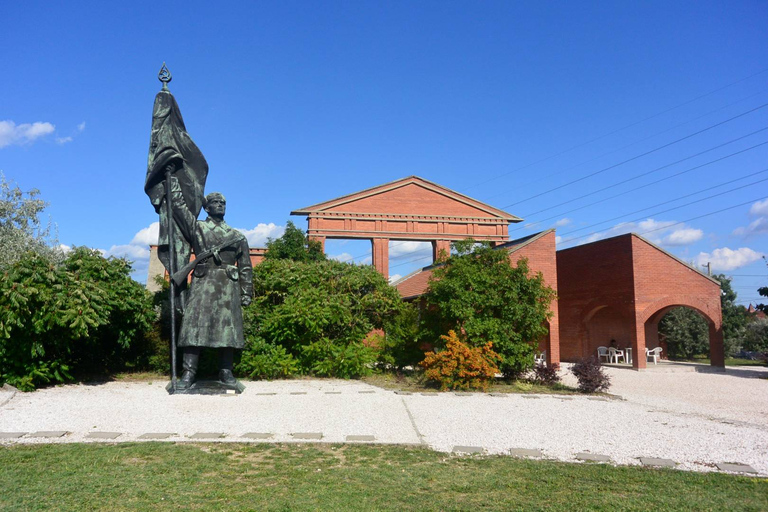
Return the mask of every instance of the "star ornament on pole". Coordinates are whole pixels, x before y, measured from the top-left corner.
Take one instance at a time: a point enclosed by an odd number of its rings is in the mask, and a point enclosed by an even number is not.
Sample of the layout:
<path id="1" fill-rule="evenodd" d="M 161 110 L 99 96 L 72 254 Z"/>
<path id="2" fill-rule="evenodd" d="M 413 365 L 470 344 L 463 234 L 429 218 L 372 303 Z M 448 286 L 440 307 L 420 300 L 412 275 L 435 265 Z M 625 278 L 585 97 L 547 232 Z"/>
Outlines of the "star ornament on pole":
<path id="1" fill-rule="evenodd" d="M 158 78 L 163 84 L 162 90 L 169 90 L 167 85 L 172 79 L 172 75 L 167 67 L 165 62 L 164 62 L 158 74 Z"/>

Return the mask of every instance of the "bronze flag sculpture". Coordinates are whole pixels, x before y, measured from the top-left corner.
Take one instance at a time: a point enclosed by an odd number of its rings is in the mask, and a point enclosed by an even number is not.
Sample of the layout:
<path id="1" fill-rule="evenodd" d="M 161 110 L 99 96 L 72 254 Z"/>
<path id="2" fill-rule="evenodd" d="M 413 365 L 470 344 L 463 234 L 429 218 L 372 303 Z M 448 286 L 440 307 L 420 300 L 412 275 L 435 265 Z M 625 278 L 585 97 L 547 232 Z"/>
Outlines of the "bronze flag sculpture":
<path id="1" fill-rule="evenodd" d="M 187 133 L 177 104 L 166 85 L 172 79 L 164 64 L 159 77 L 164 85 L 155 100 L 145 190 L 160 217 L 160 230 L 158 255 L 171 277 L 171 383 L 168 389 L 170 393 L 213 392 L 221 387 L 241 392 L 244 388 L 233 376 L 234 349 L 243 349 L 242 307 L 250 303 L 252 295 L 252 272 L 248 243 L 243 235 L 225 223 L 226 201 L 223 195 L 216 192 L 203 196 L 208 167 L 204 157 Z M 203 347 L 218 348 L 220 365 L 217 387 L 197 387 L 195 383 L 200 353 Z M 176 312 L 183 314 L 178 342 L 183 351 L 183 373 L 180 381 L 176 379 Z M 202 221 L 197 220 L 201 208 L 205 208 L 208 218 Z M 192 251 L 197 258 L 190 263 Z M 188 278 L 191 271 L 192 277 L 188 286 Z"/>

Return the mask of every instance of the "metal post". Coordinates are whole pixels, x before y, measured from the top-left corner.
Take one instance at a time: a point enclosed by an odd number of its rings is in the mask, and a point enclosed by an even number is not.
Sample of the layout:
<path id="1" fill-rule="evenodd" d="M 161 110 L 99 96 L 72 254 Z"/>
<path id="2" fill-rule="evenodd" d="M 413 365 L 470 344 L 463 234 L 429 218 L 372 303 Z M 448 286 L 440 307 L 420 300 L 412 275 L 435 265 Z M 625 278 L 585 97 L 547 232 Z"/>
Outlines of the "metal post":
<path id="1" fill-rule="evenodd" d="M 176 351 L 176 306 L 175 302 L 176 288 L 174 281 L 171 278 L 169 291 L 170 307 L 171 339 L 171 352 L 170 356 L 171 370 L 171 380 L 172 392 L 175 393 L 177 389 L 177 375 L 176 364 L 177 360 Z M 166 189 L 167 219 L 168 224 L 169 248 L 170 257 L 169 260 L 169 270 L 171 277 L 176 271 L 174 236 L 174 225 L 171 192 L 171 171 L 166 171 L 165 181 Z"/>

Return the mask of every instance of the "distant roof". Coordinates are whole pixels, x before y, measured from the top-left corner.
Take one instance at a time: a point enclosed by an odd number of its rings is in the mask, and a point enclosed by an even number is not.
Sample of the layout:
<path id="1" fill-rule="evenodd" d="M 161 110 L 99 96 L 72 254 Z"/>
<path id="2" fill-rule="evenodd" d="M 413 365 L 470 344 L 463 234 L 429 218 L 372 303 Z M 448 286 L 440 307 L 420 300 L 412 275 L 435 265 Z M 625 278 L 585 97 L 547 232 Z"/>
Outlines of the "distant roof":
<path id="1" fill-rule="evenodd" d="M 290 215 L 307 215 L 324 211 L 328 209 L 366 197 L 378 194 L 411 184 L 415 184 L 437 193 L 486 212 L 493 217 L 500 218 L 512 222 L 519 222 L 523 219 L 443 186 L 417 176 L 410 176 L 404 178 L 346 195 L 327 201 L 292 211 Z"/>

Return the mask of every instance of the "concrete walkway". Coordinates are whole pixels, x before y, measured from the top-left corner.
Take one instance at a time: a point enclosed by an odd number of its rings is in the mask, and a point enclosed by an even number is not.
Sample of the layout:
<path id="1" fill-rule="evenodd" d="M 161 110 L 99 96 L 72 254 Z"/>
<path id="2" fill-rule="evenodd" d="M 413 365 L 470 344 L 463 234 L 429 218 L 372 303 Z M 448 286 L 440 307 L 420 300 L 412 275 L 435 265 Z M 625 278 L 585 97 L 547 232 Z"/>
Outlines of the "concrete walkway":
<path id="1" fill-rule="evenodd" d="M 398 393 L 355 381 L 309 380 L 245 382 L 246 390 L 242 395 L 198 396 L 166 394 L 164 382 L 113 382 L 96 385 L 67 385 L 22 394 L 6 387 L 0 391 L 0 444 L 68 442 L 138 442 L 157 440 L 177 442 L 301 442 L 415 444 L 446 452 L 501 454 L 572 461 L 590 460 L 630 465 L 666 466 L 699 471 L 723 470 L 768 477 L 768 369 L 735 370 L 722 374 L 655 370 L 646 372 L 609 368 L 615 399 L 579 396 L 462 393 Z"/>

